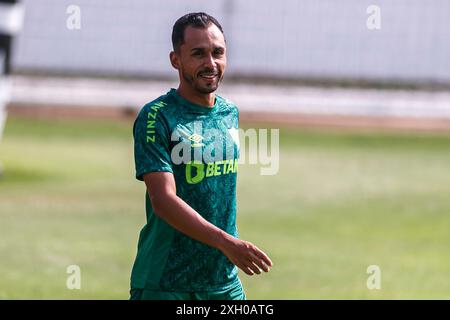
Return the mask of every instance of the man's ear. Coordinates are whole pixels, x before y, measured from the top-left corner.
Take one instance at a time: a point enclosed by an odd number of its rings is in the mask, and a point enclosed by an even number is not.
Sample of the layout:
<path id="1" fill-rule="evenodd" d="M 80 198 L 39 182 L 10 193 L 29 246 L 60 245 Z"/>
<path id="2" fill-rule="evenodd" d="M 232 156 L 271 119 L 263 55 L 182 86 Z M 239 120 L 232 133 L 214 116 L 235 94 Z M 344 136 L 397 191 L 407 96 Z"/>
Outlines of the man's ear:
<path id="1" fill-rule="evenodd" d="M 171 51 L 169 56 L 171 64 L 174 68 L 178 70 L 179 68 L 179 59 L 177 54 L 173 51 Z"/>

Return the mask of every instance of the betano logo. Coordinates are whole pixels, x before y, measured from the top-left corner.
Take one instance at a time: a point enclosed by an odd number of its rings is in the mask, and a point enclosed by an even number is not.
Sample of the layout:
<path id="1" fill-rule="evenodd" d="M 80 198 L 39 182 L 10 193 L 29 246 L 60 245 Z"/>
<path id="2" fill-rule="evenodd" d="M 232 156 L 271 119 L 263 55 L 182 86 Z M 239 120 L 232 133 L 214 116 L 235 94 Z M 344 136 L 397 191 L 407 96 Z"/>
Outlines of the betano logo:
<path id="1" fill-rule="evenodd" d="M 206 164 L 200 161 L 192 161 L 186 164 L 186 181 L 190 184 L 196 184 L 202 181 L 206 177 L 218 176 L 233 173 L 237 173 L 238 167 L 238 159 L 232 159 L 230 160 L 224 160 L 212 162 Z"/>

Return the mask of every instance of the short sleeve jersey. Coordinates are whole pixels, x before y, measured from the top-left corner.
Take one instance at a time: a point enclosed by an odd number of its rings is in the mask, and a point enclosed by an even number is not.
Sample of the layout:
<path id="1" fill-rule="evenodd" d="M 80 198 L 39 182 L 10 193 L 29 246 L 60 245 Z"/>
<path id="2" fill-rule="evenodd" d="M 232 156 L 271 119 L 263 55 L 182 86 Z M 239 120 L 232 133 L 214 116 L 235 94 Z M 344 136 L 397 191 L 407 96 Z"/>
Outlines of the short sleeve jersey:
<path id="1" fill-rule="evenodd" d="M 143 180 L 144 173 L 159 172 L 171 172 L 175 177 L 177 195 L 207 220 L 231 235 L 238 237 L 236 222 L 236 182 L 239 152 L 238 125 L 238 108 L 232 103 L 216 94 L 214 107 L 207 107 L 194 104 L 181 97 L 175 89 L 171 89 L 168 93 L 145 105 L 138 114 L 133 127 L 136 179 Z M 147 223 L 140 232 L 137 255 L 133 267 L 131 278 L 131 287 L 165 291 L 183 291 L 190 292 L 222 290 L 232 286 L 238 282 L 237 269 L 222 252 L 193 239 L 176 230 L 162 219 L 155 215 L 147 192 L 145 192 Z"/>

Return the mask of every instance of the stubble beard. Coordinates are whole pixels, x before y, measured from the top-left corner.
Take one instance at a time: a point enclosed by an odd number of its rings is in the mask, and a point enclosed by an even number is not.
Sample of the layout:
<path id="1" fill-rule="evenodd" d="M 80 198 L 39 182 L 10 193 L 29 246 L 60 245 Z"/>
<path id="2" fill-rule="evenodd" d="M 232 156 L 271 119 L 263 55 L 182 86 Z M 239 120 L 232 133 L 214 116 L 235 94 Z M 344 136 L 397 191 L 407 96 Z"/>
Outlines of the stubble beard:
<path id="1" fill-rule="evenodd" d="M 213 81 L 210 86 L 204 86 L 200 85 L 199 81 L 200 79 L 190 76 L 183 71 L 182 70 L 182 75 L 185 80 L 186 81 L 187 81 L 194 90 L 201 94 L 209 94 L 216 91 L 218 89 L 219 85 L 223 78 L 223 74 L 219 74 L 217 80 Z"/>

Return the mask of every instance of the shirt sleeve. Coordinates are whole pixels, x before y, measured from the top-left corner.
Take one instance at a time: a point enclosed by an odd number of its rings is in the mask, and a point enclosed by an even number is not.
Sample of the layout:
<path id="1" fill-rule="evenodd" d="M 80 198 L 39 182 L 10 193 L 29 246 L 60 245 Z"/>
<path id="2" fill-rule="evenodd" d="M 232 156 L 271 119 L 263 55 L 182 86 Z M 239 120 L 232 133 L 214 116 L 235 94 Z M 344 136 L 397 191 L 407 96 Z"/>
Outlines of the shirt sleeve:
<path id="1" fill-rule="evenodd" d="M 153 172 L 169 172 L 173 173 L 171 157 L 170 156 L 170 134 L 164 120 L 159 113 L 155 118 L 151 117 L 153 113 L 144 107 L 139 114 L 134 123 L 133 129 L 134 145 L 134 151 L 136 175 L 136 179 L 143 181 L 143 174 Z"/>

